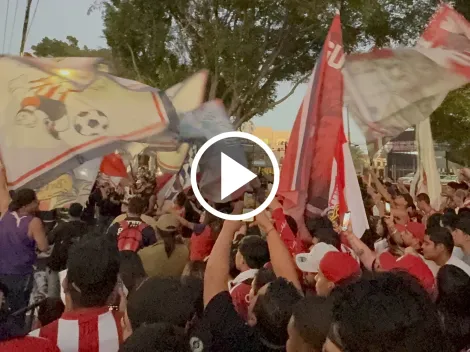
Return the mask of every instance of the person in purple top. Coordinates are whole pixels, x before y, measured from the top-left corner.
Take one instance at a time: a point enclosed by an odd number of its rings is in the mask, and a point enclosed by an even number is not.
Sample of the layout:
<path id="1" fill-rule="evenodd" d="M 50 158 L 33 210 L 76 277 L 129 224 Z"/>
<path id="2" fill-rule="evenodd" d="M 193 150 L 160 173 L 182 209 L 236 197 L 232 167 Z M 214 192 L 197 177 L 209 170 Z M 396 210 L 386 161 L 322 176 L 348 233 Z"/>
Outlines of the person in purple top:
<path id="1" fill-rule="evenodd" d="M 48 250 L 48 244 L 44 228 L 40 219 L 35 216 L 39 203 L 37 199 L 35 191 L 31 189 L 21 189 L 14 193 L 13 199 L 7 208 L 6 203 L 3 198 L 0 204 L 1 217 L 0 218 L 0 282 L 7 287 L 9 293 L 7 303 L 10 312 L 14 312 L 28 305 L 33 283 L 33 265 L 37 259 L 36 248 L 43 252 Z M 15 316 L 15 324 L 19 331 L 24 330 L 25 320 L 25 316 L 24 314 Z"/>

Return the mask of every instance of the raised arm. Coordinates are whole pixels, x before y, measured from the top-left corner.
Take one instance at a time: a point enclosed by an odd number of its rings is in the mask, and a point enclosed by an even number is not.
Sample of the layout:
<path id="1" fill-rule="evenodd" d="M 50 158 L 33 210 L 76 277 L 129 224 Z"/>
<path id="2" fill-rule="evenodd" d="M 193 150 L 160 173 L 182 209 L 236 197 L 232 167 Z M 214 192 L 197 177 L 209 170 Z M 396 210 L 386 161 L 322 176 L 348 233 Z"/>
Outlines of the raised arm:
<path id="1" fill-rule="evenodd" d="M 38 250 L 42 252 L 44 252 L 48 251 L 49 247 L 44 227 L 41 220 L 40 219 L 35 217 L 30 223 L 29 226 L 29 232 L 30 236 L 34 239 L 37 245 Z"/>
<path id="2" fill-rule="evenodd" d="M 270 208 L 272 211 L 272 217 L 275 222 L 275 228 L 280 234 L 282 240 L 288 249 L 292 256 L 305 252 L 304 247 L 300 238 L 294 234 L 292 230 L 288 224 L 284 212 L 280 203 L 275 197 L 270 206 Z"/>
<path id="3" fill-rule="evenodd" d="M 242 225 L 240 221 L 225 221 L 207 262 L 204 280 L 204 303 L 205 307 L 219 292 L 227 291 L 228 287 L 230 264 L 230 253 L 233 239 L 235 234 Z"/>
<path id="4" fill-rule="evenodd" d="M 385 199 L 388 202 L 392 202 L 392 198 L 390 194 L 384 186 L 380 181 L 375 173 L 371 170 L 370 171 L 370 172 L 372 179 L 373 180 L 377 190 Z"/>
<path id="5" fill-rule="evenodd" d="M 278 232 L 268 218 L 265 212 L 261 212 L 256 218 L 257 225 L 265 232 L 267 237 L 267 241 L 271 259 L 271 263 L 276 276 L 284 278 L 289 281 L 300 291 L 302 290 L 298 277 L 293 258 Z"/>
<path id="6" fill-rule="evenodd" d="M 361 241 L 361 239 L 354 235 L 352 231 L 348 230 L 345 234 L 351 248 L 358 257 L 363 264 L 368 270 L 372 270 L 373 263 L 376 258 L 375 254 L 366 244 Z"/>

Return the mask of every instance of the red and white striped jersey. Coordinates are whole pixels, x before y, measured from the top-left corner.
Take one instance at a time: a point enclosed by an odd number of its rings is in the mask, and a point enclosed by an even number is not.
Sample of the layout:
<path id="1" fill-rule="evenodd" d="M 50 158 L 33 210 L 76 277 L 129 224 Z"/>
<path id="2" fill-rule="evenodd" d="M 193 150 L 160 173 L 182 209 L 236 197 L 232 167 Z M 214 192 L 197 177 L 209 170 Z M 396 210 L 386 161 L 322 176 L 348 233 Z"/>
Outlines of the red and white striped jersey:
<path id="1" fill-rule="evenodd" d="M 100 308 L 91 308 L 78 310 L 64 313 L 61 318 L 39 329 L 32 331 L 29 335 L 45 338 L 56 344 L 59 348 L 61 352 L 117 352 L 122 341 L 122 331 L 120 321 L 122 315 L 118 312 L 109 311 L 107 306 Z"/>

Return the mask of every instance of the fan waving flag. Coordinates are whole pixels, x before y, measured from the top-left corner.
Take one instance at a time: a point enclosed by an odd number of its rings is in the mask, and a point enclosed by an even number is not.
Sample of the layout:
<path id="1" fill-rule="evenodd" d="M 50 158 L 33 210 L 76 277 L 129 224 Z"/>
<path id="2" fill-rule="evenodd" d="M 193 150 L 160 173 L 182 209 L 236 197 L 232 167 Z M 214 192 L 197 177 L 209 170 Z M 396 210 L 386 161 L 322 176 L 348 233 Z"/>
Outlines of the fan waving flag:
<path id="1" fill-rule="evenodd" d="M 117 186 L 123 178 L 127 178 L 128 176 L 127 169 L 122 158 L 119 154 L 114 153 L 104 156 L 100 166 L 100 171 L 102 180 L 106 180 L 110 182 L 113 186 Z"/>
<path id="2" fill-rule="evenodd" d="M 341 71 L 345 61 L 345 56 L 343 49 L 340 15 L 336 14 L 324 45 L 309 82 L 308 89 L 297 115 L 288 145 L 281 172 L 281 179 L 278 193 L 284 197 L 284 207 L 288 210 L 298 219 L 305 213 L 307 217 L 317 214 L 323 214 L 329 211 L 334 221 L 338 221 L 340 215 L 347 211 L 351 211 L 353 228 L 356 235 L 361 236 L 368 226 L 357 179 L 352 162 L 344 132 L 343 119 L 343 77 Z"/>

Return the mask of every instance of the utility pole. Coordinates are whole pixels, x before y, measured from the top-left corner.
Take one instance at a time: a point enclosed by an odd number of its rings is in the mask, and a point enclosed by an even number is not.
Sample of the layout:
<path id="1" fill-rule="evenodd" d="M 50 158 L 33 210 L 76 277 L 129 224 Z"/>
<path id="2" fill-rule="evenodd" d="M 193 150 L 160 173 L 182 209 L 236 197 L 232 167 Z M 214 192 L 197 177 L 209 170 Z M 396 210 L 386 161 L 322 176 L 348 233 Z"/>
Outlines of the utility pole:
<path id="1" fill-rule="evenodd" d="M 29 24 L 29 19 L 32 2 L 32 0 L 27 0 L 27 2 L 25 14 L 23 27 L 21 44 L 20 49 L 20 56 L 23 56 L 24 50 L 25 45 L 26 41 L 27 32 Z"/>

